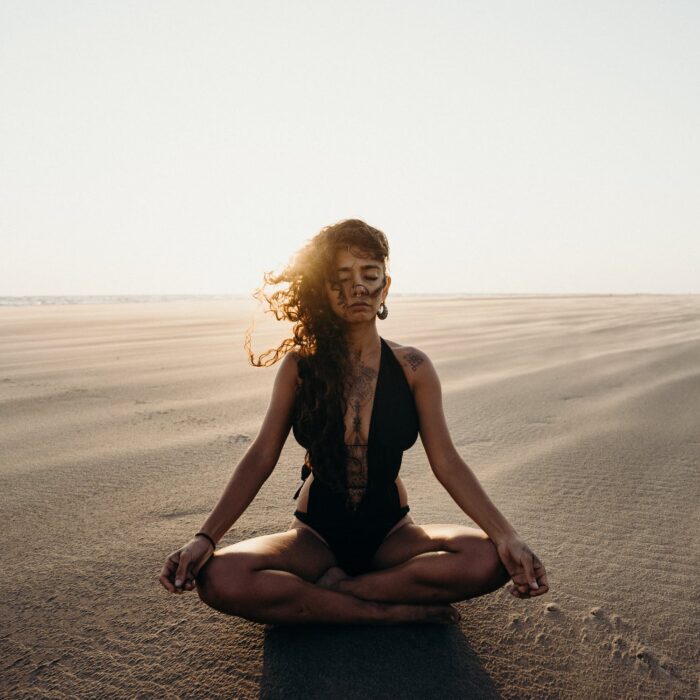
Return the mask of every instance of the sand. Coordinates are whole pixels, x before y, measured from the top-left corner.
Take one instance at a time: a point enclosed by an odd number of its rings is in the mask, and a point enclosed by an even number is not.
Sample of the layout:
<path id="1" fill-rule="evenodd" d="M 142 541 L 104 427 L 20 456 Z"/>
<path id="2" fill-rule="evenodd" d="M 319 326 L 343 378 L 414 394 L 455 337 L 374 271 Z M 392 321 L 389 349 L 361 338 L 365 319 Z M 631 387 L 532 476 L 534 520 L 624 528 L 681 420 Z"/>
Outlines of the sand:
<path id="1" fill-rule="evenodd" d="M 700 562 L 700 296 L 589 296 L 585 297 L 390 298 L 390 317 L 378 326 L 382 337 L 421 348 L 431 357 L 442 380 L 446 413 L 455 444 L 496 504 L 547 565 L 551 590 L 543 597 L 522 602 L 502 591 L 458 604 L 463 620 L 454 626 L 329 626 L 273 628 L 218 614 L 201 603 L 195 593 L 171 596 L 156 581 L 163 559 L 200 527 L 259 427 L 276 370 L 250 367 L 241 346 L 252 306 L 243 300 L 0 308 L 0 513 L 4 527 L 0 696 L 6 697 L 361 698 L 689 698 L 698 696 L 698 638 Z M 303 452 L 290 435 L 276 470 L 223 543 L 286 529 L 291 519 Z M 402 471 L 415 521 L 471 523 L 434 478 L 419 440 L 405 455 Z M 262 350 L 286 330 L 267 324 L 255 334 L 255 349 Z"/>

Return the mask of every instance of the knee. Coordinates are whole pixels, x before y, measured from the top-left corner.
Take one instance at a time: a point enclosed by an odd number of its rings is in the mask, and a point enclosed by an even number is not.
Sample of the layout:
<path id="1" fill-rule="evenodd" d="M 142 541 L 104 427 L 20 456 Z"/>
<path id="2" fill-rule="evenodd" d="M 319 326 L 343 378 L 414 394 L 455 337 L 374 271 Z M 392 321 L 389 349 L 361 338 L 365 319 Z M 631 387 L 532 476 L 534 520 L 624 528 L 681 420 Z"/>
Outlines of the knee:
<path id="1" fill-rule="evenodd" d="M 221 585 L 221 568 L 216 556 L 212 556 L 199 571 L 196 578 L 196 589 L 200 599 L 209 606 L 216 608 L 218 603 L 222 596 Z"/>
<path id="2" fill-rule="evenodd" d="M 204 603 L 217 610 L 231 614 L 239 614 L 245 608 L 246 595 L 251 589 L 249 581 L 252 572 L 245 556 L 240 556 L 234 553 L 228 553 L 224 556 L 212 556 L 197 575 L 197 591 L 200 598 Z"/>
<path id="3" fill-rule="evenodd" d="M 486 579 L 489 586 L 489 590 L 495 590 L 502 587 L 510 581 L 510 575 L 501 560 L 496 547 L 492 540 L 488 539 L 489 544 L 486 568 Z"/>
<path id="4" fill-rule="evenodd" d="M 505 585 L 510 579 L 510 575 L 500 559 L 495 545 L 491 539 L 484 533 L 483 537 L 477 539 L 471 538 L 456 542 L 462 563 L 460 568 L 463 573 L 465 589 L 473 596 L 492 592 Z"/>

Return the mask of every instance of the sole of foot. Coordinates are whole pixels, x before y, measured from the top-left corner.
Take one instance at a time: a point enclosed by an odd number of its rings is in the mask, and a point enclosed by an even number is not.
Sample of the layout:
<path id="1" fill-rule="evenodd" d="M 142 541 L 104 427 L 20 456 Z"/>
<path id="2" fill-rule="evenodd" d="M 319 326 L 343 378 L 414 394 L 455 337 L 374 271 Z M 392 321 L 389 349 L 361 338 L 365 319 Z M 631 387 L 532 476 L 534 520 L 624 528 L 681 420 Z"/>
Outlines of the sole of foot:
<path id="1" fill-rule="evenodd" d="M 339 582 L 352 578 L 344 570 L 339 567 L 331 567 L 315 582 L 318 586 L 332 590 L 338 590 Z"/>
<path id="2" fill-rule="evenodd" d="M 419 622 L 438 624 L 455 624 L 462 618 L 458 610 L 450 604 L 438 605 L 425 605 L 393 604 L 388 612 L 388 617 L 387 621 L 389 624 Z"/>

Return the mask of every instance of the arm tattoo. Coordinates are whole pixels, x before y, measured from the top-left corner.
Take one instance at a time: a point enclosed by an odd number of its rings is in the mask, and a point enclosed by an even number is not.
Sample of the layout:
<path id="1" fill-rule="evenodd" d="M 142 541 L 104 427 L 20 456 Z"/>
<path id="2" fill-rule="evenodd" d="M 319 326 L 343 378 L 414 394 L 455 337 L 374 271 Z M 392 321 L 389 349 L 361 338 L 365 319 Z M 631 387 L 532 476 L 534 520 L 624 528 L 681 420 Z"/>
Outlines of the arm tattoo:
<path id="1" fill-rule="evenodd" d="M 410 352 L 404 355 L 404 359 L 408 362 L 411 367 L 413 371 L 416 371 L 419 365 L 425 360 L 416 353 Z"/>

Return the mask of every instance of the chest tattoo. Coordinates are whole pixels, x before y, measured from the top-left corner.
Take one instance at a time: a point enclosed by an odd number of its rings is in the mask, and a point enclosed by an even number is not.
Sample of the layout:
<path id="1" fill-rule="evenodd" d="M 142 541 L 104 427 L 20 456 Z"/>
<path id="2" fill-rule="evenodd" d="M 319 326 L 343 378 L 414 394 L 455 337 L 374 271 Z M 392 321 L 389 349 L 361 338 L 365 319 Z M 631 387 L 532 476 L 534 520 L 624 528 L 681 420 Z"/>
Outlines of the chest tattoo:
<path id="1" fill-rule="evenodd" d="M 365 364 L 357 363 L 354 370 L 352 384 L 349 391 L 348 402 L 352 429 L 350 442 L 346 444 L 348 459 L 346 467 L 347 495 L 347 508 L 356 509 L 363 497 L 367 487 L 368 466 L 367 461 L 367 444 L 362 434 L 363 423 L 362 410 L 373 398 L 378 372 Z M 369 422 L 364 434 L 369 437 Z M 371 412 L 368 420 L 371 421 Z"/>

